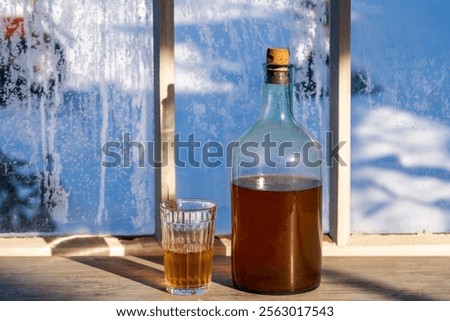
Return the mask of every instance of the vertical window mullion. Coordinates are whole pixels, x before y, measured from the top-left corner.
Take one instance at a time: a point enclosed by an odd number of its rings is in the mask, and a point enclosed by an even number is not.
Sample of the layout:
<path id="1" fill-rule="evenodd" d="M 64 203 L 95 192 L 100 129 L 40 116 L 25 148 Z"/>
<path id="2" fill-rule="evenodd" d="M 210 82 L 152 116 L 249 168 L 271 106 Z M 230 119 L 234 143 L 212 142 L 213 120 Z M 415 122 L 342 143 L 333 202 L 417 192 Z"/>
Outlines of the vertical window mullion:
<path id="1" fill-rule="evenodd" d="M 173 147 L 175 126 L 174 85 L 174 4 L 174 0 L 153 0 L 153 23 L 154 45 L 154 113 L 155 161 L 161 161 L 161 166 L 155 166 L 155 235 L 158 240 L 161 234 L 160 227 L 159 205 L 162 200 L 166 200 L 175 197 L 175 178 L 174 151 Z"/>
<path id="2" fill-rule="evenodd" d="M 329 152 L 328 164 L 331 164 L 330 173 L 330 235 L 334 242 L 339 246 L 346 245 L 350 236 L 350 164 L 351 90 L 351 64 L 350 41 L 350 18 L 351 0 L 330 0 L 330 129 L 332 133 L 328 148 L 328 151 L 332 151 L 335 146 L 340 158 L 336 158 L 337 154 Z M 338 144 L 343 145 L 337 149 Z M 338 162 L 339 159 L 345 163 Z"/>

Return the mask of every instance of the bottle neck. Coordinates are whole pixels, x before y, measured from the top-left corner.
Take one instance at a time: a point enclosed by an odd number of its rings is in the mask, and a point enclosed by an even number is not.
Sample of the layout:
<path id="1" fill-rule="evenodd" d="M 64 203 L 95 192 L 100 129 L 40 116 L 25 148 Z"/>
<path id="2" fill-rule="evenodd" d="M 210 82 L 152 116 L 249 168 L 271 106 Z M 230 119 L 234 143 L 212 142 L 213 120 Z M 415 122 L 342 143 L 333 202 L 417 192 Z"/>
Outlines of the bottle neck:
<path id="1" fill-rule="evenodd" d="M 292 92 L 293 87 L 292 74 L 292 65 L 282 66 L 277 66 L 266 64 L 263 65 L 264 72 L 263 99 L 263 105 L 261 117 L 261 120 L 274 121 L 276 122 L 293 120 L 292 109 Z"/>

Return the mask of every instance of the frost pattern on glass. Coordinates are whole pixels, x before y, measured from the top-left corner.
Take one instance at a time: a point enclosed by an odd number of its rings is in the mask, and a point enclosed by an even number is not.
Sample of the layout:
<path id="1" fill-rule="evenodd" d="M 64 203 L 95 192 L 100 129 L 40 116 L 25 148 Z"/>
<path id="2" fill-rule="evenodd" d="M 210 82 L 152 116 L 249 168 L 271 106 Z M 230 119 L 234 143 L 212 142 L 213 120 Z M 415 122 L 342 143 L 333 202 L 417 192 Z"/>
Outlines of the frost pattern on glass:
<path id="1" fill-rule="evenodd" d="M 450 23 L 447 15 L 450 5 L 444 1 L 420 1 L 354 0 L 352 4 L 352 167 L 352 231 L 367 233 L 403 233 L 450 232 L 450 161 L 450 102 L 449 98 L 450 86 L 450 43 L 446 35 L 450 29 Z"/>
<path id="2" fill-rule="evenodd" d="M 202 164 L 202 148 L 196 148 L 190 156 L 187 149 L 181 149 L 178 156 L 187 165 L 177 167 L 177 196 L 182 197 L 199 197 L 211 199 L 218 203 L 218 216 L 216 229 L 218 233 L 230 233 L 230 173 L 225 163 L 227 159 L 225 147 L 236 139 L 257 120 L 261 111 L 262 89 L 262 64 L 265 60 L 266 49 L 270 47 L 289 47 L 292 61 L 296 68 L 295 101 L 294 113 L 298 121 L 322 142 L 327 126 L 328 92 L 328 15 L 327 0 L 290 1 L 286 0 L 253 1 L 239 0 L 201 0 L 197 1 L 177 0 L 175 4 L 175 46 L 176 68 L 175 79 L 176 131 L 180 136 L 180 140 L 187 141 L 188 135 L 193 133 L 202 146 L 209 141 L 219 142 L 223 148 L 222 166 L 211 168 Z M 189 156 L 200 162 L 200 167 L 190 166 L 188 160 Z M 327 194 L 323 201 L 327 205 Z"/>
<path id="3" fill-rule="evenodd" d="M 0 233 L 46 233 L 57 234 L 90 233 L 136 234 L 153 232 L 153 175 L 148 167 L 138 167 L 138 150 L 131 148 L 130 166 L 124 167 L 120 146 L 113 150 L 122 157 L 122 162 L 114 167 L 102 167 L 101 162 L 109 160 L 102 151 L 104 144 L 111 141 L 122 142 L 124 133 L 129 133 L 131 141 L 146 142 L 152 140 L 152 46 L 151 2 L 143 0 L 98 1 L 94 0 L 7 0 L 0 3 L 0 117 L 1 121 L 0 134 Z"/>

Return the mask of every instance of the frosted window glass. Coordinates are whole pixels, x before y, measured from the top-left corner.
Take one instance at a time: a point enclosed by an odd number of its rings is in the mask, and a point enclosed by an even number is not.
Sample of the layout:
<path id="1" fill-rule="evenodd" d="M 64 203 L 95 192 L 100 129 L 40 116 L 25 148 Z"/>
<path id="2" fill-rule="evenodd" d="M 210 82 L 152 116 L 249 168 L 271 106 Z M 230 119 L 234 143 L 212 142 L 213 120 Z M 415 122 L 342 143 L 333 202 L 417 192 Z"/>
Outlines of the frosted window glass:
<path id="1" fill-rule="evenodd" d="M 128 135 L 130 141 L 145 143 L 152 140 L 153 125 L 152 34 L 152 3 L 144 0 L 118 0 L 114 1 L 78 0 L 71 1 L 53 0 L 23 1 L 7 0 L 0 3 L 0 57 L 1 61 L 0 114 L 0 233 L 31 233 L 72 234 L 76 233 L 147 234 L 154 232 L 153 171 L 147 166 L 139 167 L 138 148 L 131 148 L 129 156 L 123 153 L 124 136 Z M 102 147 L 112 142 L 108 154 L 102 153 Z M 130 164 L 124 162 L 127 156 Z"/>
<path id="2" fill-rule="evenodd" d="M 450 232 L 450 103 L 449 99 L 450 85 L 450 43 L 447 36 L 450 26 L 448 15 L 450 4 L 446 1 L 384 1 L 353 0 L 352 5 L 352 117 L 352 231 L 366 233 L 403 233 Z"/>
<path id="3" fill-rule="evenodd" d="M 219 0 L 185 1 L 177 0 L 175 4 L 175 58 L 176 62 L 175 85 L 176 132 L 183 148 L 177 148 L 179 162 L 176 167 L 178 196 L 207 198 L 218 202 L 217 234 L 227 234 L 231 232 L 230 201 L 230 179 L 228 146 L 256 121 L 260 114 L 262 95 L 262 65 L 268 47 L 289 47 L 293 62 L 296 66 L 296 99 L 294 112 L 298 121 L 323 143 L 323 136 L 328 127 L 327 116 L 328 100 L 327 96 L 328 78 L 328 25 L 326 1 L 285 1 L 273 0 L 269 1 Z M 327 194 L 324 198 L 324 230 L 328 229 Z"/>

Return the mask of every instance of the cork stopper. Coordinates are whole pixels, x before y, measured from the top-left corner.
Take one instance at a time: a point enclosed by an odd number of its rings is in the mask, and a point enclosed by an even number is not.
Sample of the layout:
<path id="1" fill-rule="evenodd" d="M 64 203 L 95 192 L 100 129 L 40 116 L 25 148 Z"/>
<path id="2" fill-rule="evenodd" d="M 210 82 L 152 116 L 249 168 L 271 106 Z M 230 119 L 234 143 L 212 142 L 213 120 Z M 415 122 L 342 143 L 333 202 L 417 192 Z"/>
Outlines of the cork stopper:
<path id="1" fill-rule="evenodd" d="M 286 48 L 268 48 L 266 58 L 266 73 L 265 82 L 272 84 L 280 84 L 284 85 L 289 83 L 289 50 Z"/>
<path id="2" fill-rule="evenodd" d="M 266 61 L 268 64 L 275 65 L 288 65 L 289 63 L 289 50 L 286 48 L 268 48 L 267 50 Z"/>

